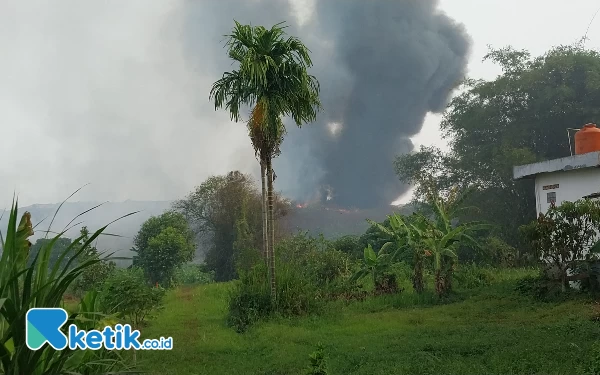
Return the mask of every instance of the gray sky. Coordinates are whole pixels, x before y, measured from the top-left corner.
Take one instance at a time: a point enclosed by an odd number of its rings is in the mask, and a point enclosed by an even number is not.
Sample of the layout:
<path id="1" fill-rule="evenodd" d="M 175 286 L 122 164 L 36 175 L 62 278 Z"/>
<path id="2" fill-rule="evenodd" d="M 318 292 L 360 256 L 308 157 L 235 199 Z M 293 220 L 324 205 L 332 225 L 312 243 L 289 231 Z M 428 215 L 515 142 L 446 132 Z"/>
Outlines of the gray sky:
<path id="1" fill-rule="evenodd" d="M 5 0 L 0 3 L 0 50 L 4 53 L 0 63 L 0 121 L 2 132 L 0 143 L 0 206 L 8 206 L 14 190 L 19 194 L 22 205 L 60 201 L 81 185 L 91 183 L 74 200 L 162 200 L 179 198 L 211 174 L 224 173 L 233 169 L 254 173 L 256 164 L 242 124 L 231 124 L 225 111 L 215 113 L 208 100 L 208 92 L 215 72 L 224 70 L 209 58 L 201 71 L 188 63 L 188 51 L 183 41 L 183 6 L 180 0 L 149 1 L 139 0 L 93 2 L 74 0 L 61 0 L 56 2 Z M 474 43 L 469 68 L 470 76 L 478 78 L 493 78 L 498 72 L 497 68 L 481 62 L 488 44 L 497 47 L 508 45 L 529 50 L 536 56 L 554 45 L 574 42 L 584 34 L 593 14 L 600 6 L 599 0 L 572 0 L 568 2 L 529 0 L 440 0 L 440 8 L 457 21 L 464 24 Z M 427 116 L 422 132 L 412 140 L 417 144 L 435 144 L 444 147 L 438 131 L 439 116 Z M 600 15 L 589 29 L 587 46 L 600 48 Z M 206 35 L 199 43 L 207 43 L 229 30 L 207 30 Z M 309 17 L 311 7 L 306 0 L 296 8 L 302 17 Z"/>

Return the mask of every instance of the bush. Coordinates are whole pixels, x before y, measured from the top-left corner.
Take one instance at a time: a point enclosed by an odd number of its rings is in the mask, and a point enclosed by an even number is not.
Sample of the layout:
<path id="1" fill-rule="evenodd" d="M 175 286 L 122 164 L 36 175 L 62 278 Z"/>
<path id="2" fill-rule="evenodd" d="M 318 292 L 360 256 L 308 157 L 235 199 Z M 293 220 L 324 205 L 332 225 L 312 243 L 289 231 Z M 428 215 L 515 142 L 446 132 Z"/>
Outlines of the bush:
<path id="1" fill-rule="evenodd" d="M 359 236 L 351 235 L 347 235 L 338 238 L 332 241 L 332 247 L 348 255 L 354 259 L 361 259 L 363 255 L 363 251 L 364 247 L 365 247 L 361 241 Z"/>
<path id="2" fill-rule="evenodd" d="M 515 267 L 519 261 L 517 249 L 511 246 L 499 237 L 492 236 L 481 239 L 482 246 L 476 247 L 464 245 L 459 247 L 458 254 L 460 263 L 473 263 L 478 265 L 500 267 Z"/>
<path id="3" fill-rule="evenodd" d="M 551 302 L 564 300 L 566 298 L 566 294 L 562 292 L 562 287 L 560 281 L 550 279 L 542 274 L 535 276 L 528 276 L 518 281 L 515 290 L 522 294 L 544 302 Z"/>
<path id="4" fill-rule="evenodd" d="M 569 273 L 576 271 L 582 261 L 588 260 L 589 256 L 586 252 L 596 241 L 597 232 L 600 228 L 600 201 L 582 199 L 575 202 L 564 202 L 559 206 L 551 205 L 546 214 L 540 214 L 537 220 L 520 227 L 520 231 L 524 239 L 533 251 L 532 255 L 541 260 L 545 268 L 553 268 L 556 272 L 556 279 L 560 280 L 563 292 L 570 288 L 568 277 Z"/>
<path id="5" fill-rule="evenodd" d="M 268 317 L 274 312 L 270 294 L 270 287 L 268 282 L 266 265 L 258 263 L 251 271 L 240 275 L 240 280 L 230 293 L 227 320 L 228 325 L 235 328 L 238 333 L 246 331 L 249 326 L 262 318 Z"/>
<path id="6" fill-rule="evenodd" d="M 590 356 L 583 360 L 584 364 L 580 366 L 578 373 L 589 375 L 600 375 L 600 342 L 595 342 L 592 346 L 590 352 Z"/>
<path id="7" fill-rule="evenodd" d="M 276 274 L 277 296 L 276 306 L 272 304 L 271 299 L 267 268 L 262 260 L 252 267 L 250 271 L 241 273 L 239 281 L 232 291 L 229 300 L 229 310 L 227 321 L 230 326 L 235 327 L 238 332 L 244 332 L 250 325 L 258 320 L 276 314 L 287 317 L 303 315 L 318 311 L 324 300 L 341 296 L 348 297 L 357 292 L 348 281 L 351 270 L 351 263 L 348 255 L 331 247 L 331 243 L 321 238 L 313 238 L 301 233 L 280 242 L 276 248 Z"/>
<path id="8" fill-rule="evenodd" d="M 107 313 L 115 313 L 127 320 L 135 327 L 140 326 L 151 312 L 161 307 L 163 298 L 165 293 L 165 289 L 158 287 L 152 287 L 147 284 L 143 270 L 139 268 L 131 268 L 129 269 L 117 269 L 106 281 L 102 292 L 101 301 L 102 309 Z"/>
<path id="9" fill-rule="evenodd" d="M 172 281 L 174 272 L 177 267 L 192 260 L 196 246 L 193 234 L 184 215 L 170 210 L 158 216 L 153 216 L 143 223 L 138 233 L 134 239 L 134 246 L 132 250 L 138 253 L 134 264 L 142 268 L 151 284 L 158 283 L 168 287 Z"/>
<path id="10" fill-rule="evenodd" d="M 471 289 L 491 285 L 494 279 L 493 275 L 490 271 L 483 268 L 479 267 L 474 264 L 465 264 L 457 267 L 453 274 L 454 279 L 456 280 L 459 286 L 467 289 Z"/>
<path id="11" fill-rule="evenodd" d="M 176 285 L 185 285 L 206 284 L 214 282 L 214 271 L 204 271 L 200 265 L 192 264 L 186 264 L 177 268 L 174 275 L 174 280 Z"/>
<path id="12" fill-rule="evenodd" d="M 325 356 L 324 348 L 322 344 L 318 344 L 317 348 L 309 357 L 310 361 L 310 365 L 305 374 L 308 375 L 325 375 L 329 374 L 327 367 L 327 364 Z"/>
<path id="13" fill-rule="evenodd" d="M 283 240 L 278 243 L 276 247 L 276 258 L 278 262 L 282 264 L 295 265 L 303 269 L 304 275 L 319 286 L 324 286 L 339 278 L 348 278 L 351 274 L 354 263 L 348 254 L 334 248 L 333 243 L 325 239 L 322 235 L 316 238 L 309 236 L 305 233 L 299 233 L 299 234 Z"/>

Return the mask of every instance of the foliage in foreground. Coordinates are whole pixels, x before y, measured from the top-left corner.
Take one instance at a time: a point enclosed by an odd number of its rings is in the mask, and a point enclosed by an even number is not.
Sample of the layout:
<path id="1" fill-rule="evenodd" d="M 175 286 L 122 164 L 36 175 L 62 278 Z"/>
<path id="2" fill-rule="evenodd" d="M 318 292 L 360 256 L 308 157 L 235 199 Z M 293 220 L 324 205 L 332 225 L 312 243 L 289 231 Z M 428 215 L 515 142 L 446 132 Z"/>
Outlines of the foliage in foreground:
<path id="1" fill-rule="evenodd" d="M 72 351 L 68 349 L 57 351 L 47 345 L 36 351 L 28 350 L 25 339 L 26 325 L 25 317 L 28 310 L 35 307 L 61 307 L 64 293 L 85 270 L 100 261 L 96 259 L 90 259 L 76 263 L 91 243 L 104 231 L 106 227 L 101 228 L 86 240 L 81 237 L 69 244 L 60 255 L 52 268 L 49 268 L 50 257 L 53 251 L 53 246 L 60 240 L 62 232 L 43 245 L 33 260 L 29 262 L 30 243 L 28 238 L 34 234 L 30 215 L 27 211 L 17 224 L 18 203 L 14 201 L 10 214 L 5 239 L 1 242 L 2 254 L 0 261 L 0 361 L 1 373 L 9 375 L 32 375 L 72 373 L 77 374 L 98 374 L 126 369 L 127 365 L 116 353 L 102 349 L 95 351 Z M 89 302 L 95 297 L 86 296 L 85 303 L 80 304 L 79 311 L 70 315 L 63 329 L 67 329 L 70 324 L 81 324 L 97 325 L 100 319 L 95 310 L 98 305 Z M 81 317 L 87 317 L 92 319 L 82 323 Z M 69 255 L 71 257 L 64 265 L 63 260 Z M 71 269 L 73 263 L 78 264 Z"/>

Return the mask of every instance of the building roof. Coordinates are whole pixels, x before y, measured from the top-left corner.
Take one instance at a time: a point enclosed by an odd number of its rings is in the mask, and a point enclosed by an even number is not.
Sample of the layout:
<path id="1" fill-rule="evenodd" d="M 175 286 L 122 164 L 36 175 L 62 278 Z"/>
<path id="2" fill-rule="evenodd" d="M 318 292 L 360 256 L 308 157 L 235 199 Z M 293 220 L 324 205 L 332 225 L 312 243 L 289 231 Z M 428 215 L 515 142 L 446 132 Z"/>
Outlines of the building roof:
<path id="1" fill-rule="evenodd" d="M 513 178 L 518 180 L 519 179 L 532 178 L 539 174 L 573 170 L 587 168 L 600 167 L 600 151 L 578 155 L 575 155 L 558 159 L 549 160 L 541 162 L 518 166 L 513 166 Z"/>

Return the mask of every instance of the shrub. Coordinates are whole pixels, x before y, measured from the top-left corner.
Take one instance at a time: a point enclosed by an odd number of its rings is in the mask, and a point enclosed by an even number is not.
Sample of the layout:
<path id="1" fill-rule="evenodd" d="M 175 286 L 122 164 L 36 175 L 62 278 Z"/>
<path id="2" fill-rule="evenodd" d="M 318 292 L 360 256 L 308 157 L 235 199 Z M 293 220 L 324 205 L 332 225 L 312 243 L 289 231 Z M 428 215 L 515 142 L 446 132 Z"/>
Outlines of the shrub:
<path id="1" fill-rule="evenodd" d="M 200 265 L 192 264 L 185 264 L 176 269 L 174 276 L 174 280 L 176 285 L 183 285 L 206 284 L 214 282 L 214 271 L 204 271 Z"/>
<path id="2" fill-rule="evenodd" d="M 585 253 L 596 241 L 597 232 L 600 228 L 600 202 L 595 200 L 587 200 L 583 199 L 575 202 L 564 202 L 559 206 L 551 205 L 546 214 L 540 214 L 538 219 L 520 228 L 520 232 L 531 248 L 535 257 L 541 260 L 546 268 L 552 268 L 556 270 L 556 279 L 560 280 L 563 292 L 569 289 L 568 274 L 577 270 L 580 264 L 588 258 Z"/>
<path id="3" fill-rule="evenodd" d="M 240 279 L 230 293 L 227 320 L 228 325 L 235 328 L 238 333 L 246 331 L 249 326 L 262 318 L 267 317 L 274 312 L 270 292 L 270 287 L 268 282 L 266 265 L 259 263 L 250 271 L 240 275 Z"/>
<path id="4" fill-rule="evenodd" d="M 579 370 L 578 372 L 582 374 L 589 375 L 600 375 L 600 342 L 595 342 L 592 346 L 590 356 L 584 361 L 584 365 L 580 366 Z"/>
<path id="5" fill-rule="evenodd" d="M 542 274 L 535 276 L 528 276 L 518 281 L 515 290 L 524 295 L 532 297 L 535 299 L 546 302 L 560 301 L 566 298 L 566 294 L 562 292 L 561 283 L 556 280 L 551 279 Z"/>
<path id="6" fill-rule="evenodd" d="M 485 286 L 489 286 L 493 282 L 494 278 L 493 274 L 489 271 L 483 268 L 479 267 L 474 264 L 466 264 L 458 266 L 454 273 L 454 278 L 457 282 L 459 286 L 467 289 L 471 289 Z"/>
<path id="7" fill-rule="evenodd" d="M 117 269 L 106 281 L 102 293 L 101 302 L 101 306 L 106 313 L 117 313 L 119 317 L 126 319 L 135 327 L 140 326 L 151 312 L 161 307 L 165 290 L 160 287 L 151 287 L 146 281 L 143 270 L 139 268 L 132 268 L 128 269 Z"/>
<path id="8" fill-rule="evenodd" d="M 287 317 L 303 315 L 318 311 L 324 300 L 341 296 L 350 298 L 351 293 L 357 292 L 348 281 L 351 264 L 348 255 L 332 248 L 329 242 L 321 238 L 312 238 L 302 233 L 282 241 L 276 246 L 276 275 L 277 297 L 276 304 L 272 305 L 266 267 L 262 260 L 253 266 L 250 271 L 241 272 L 239 281 L 232 291 L 229 300 L 229 309 L 227 321 L 230 326 L 235 327 L 238 332 L 243 332 L 253 323 L 260 319 L 276 314 Z"/>
<path id="9" fill-rule="evenodd" d="M 332 247 L 348 255 L 354 259 L 358 259 L 362 258 L 364 246 L 359 236 L 351 235 L 347 235 L 338 238 L 332 241 Z"/>
<path id="10" fill-rule="evenodd" d="M 313 353 L 309 355 L 310 365 L 308 369 L 305 374 L 308 375 L 325 375 L 329 374 L 327 367 L 327 361 L 326 363 L 324 348 L 322 344 L 318 344 L 317 349 Z"/>

